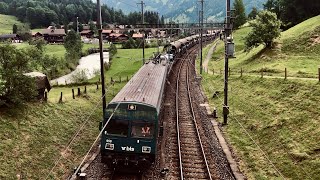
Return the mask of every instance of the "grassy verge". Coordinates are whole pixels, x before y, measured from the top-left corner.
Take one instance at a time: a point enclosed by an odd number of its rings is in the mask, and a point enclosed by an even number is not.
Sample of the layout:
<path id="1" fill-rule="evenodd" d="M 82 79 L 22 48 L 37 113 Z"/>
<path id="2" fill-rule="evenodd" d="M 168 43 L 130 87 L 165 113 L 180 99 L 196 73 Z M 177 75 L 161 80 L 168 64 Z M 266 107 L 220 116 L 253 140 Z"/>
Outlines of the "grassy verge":
<path id="1" fill-rule="evenodd" d="M 232 77 L 229 82 L 230 88 L 230 92 L 229 103 L 231 112 L 228 125 L 224 129 L 228 140 L 241 160 L 241 170 L 245 172 L 249 179 L 282 179 L 267 159 L 246 133 L 247 131 L 257 143 L 279 171 L 288 179 L 320 179 L 320 148 L 319 144 L 320 128 L 320 109 L 317 102 L 320 98 L 320 85 L 314 82 L 292 81 L 286 81 L 278 79 L 265 79 L 250 77 L 238 78 Z M 223 102 L 223 77 L 219 76 L 215 76 L 204 74 L 203 85 L 207 97 L 211 97 L 215 91 L 220 91 L 220 97 L 216 98 L 209 98 L 210 106 L 218 108 L 219 113 L 219 117 L 222 117 L 221 110 L 221 105 Z M 217 119 L 222 123 L 222 118 Z"/>

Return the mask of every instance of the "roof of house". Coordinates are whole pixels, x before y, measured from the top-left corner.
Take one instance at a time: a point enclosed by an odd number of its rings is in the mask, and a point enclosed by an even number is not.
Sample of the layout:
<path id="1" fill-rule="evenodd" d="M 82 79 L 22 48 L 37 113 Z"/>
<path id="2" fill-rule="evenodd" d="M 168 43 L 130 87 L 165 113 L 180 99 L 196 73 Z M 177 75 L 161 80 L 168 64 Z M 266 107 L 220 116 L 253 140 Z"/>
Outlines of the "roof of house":
<path id="1" fill-rule="evenodd" d="M 104 30 L 103 29 L 102 34 L 106 33 L 110 33 L 108 34 L 112 33 L 112 30 Z"/>
<path id="2" fill-rule="evenodd" d="M 42 33 L 42 34 L 53 35 L 66 35 L 66 34 L 64 29 L 44 29 Z"/>
<path id="3" fill-rule="evenodd" d="M 1 40 L 2 39 L 6 39 L 19 37 L 19 35 L 15 34 L 4 34 L 0 35 Z"/>
<path id="4" fill-rule="evenodd" d="M 108 36 L 111 37 L 111 36 L 114 37 L 127 37 L 127 35 L 123 34 L 116 33 L 112 33 Z"/>
<path id="5" fill-rule="evenodd" d="M 132 35 L 132 38 L 143 38 L 143 34 L 136 34 L 136 33 Z"/>
<path id="6" fill-rule="evenodd" d="M 83 28 L 83 30 L 90 30 L 90 26 L 86 25 L 84 25 Z"/>
<path id="7" fill-rule="evenodd" d="M 89 30 L 84 30 L 80 32 L 80 34 L 84 34 L 93 33 L 93 31 Z"/>
<path id="8" fill-rule="evenodd" d="M 43 35 L 42 34 L 41 32 L 32 32 L 32 36 L 35 36 L 37 34 Z"/>

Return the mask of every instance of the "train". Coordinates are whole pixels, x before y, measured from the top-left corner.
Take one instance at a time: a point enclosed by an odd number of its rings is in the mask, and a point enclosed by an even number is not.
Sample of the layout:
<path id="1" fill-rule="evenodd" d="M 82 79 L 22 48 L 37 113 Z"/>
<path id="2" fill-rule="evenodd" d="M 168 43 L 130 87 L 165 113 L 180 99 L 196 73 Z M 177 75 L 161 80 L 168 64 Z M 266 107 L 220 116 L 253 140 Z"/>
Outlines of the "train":
<path id="1" fill-rule="evenodd" d="M 100 130 L 105 127 L 102 132 L 100 147 L 101 161 L 106 164 L 109 168 L 126 169 L 137 171 L 143 171 L 149 168 L 155 162 L 157 150 L 157 140 L 162 137 L 163 127 L 160 121 L 162 104 L 162 100 L 164 95 L 167 76 L 170 76 L 170 72 L 173 65 L 186 50 L 200 42 L 200 35 L 194 35 L 176 41 L 169 44 L 164 47 L 165 54 L 158 58 L 145 63 L 131 79 L 109 103 L 106 108 L 103 120 L 100 124 Z M 212 40 L 218 36 L 218 32 L 213 34 L 207 34 L 202 37 L 204 41 Z"/>

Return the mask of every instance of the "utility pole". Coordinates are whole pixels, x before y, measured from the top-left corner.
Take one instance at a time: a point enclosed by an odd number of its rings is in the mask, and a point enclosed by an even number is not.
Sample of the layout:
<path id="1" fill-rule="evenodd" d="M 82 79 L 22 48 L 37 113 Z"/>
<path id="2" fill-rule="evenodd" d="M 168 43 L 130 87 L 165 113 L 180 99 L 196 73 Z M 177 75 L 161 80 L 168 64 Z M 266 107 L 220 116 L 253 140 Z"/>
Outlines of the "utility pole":
<path id="1" fill-rule="evenodd" d="M 228 63 L 229 59 L 228 48 L 228 39 L 232 37 L 230 37 L 232 29 L 231 20 L 231 15 L 230 0 L 226 0 L 226 22 L 224 26 L 225 35 L 224 39 L 225 45 L 225 65 L 224 90 L 224 97 L 223 114 L 224 120 L 223 124 L 227 125 L 229 111 L 228 102 L 228 76 L 229 70 Z"/>
<path id="2" fill-rule="evenodd" d="M 101 77 L 102 92 L 103 116 L 104 118 L 105 114 L 106 104 L 105 87 L 105 83 L 104 68 L 104 64 L 103 49 L 102 32 L 102 22 L 101 11 L 101 7 L 100 0 L 97 0 L 98 11 L 97 18 L 98 21 L 97 22 L 99 37 L 99 41 L 100 59 Z"/>
<path id="3" fill-rule="evenodd" d="M 144 8 L 145 2 L 144 4 L 143 0 L 141 0 L 141 3 L 136 3 L 141 5 L 142 18 L 143 30 L 143 64 L 145 64 L 145 33 L 144 18 Z"/>
<path id="4" fill-rule="evenodd" d="M 156 32 L 157 36 L 157 47 L 158 45 L 157 49 L 157 53 L 160 54 L 159 45 L 159 38 L 160 32 L 159 27 L 160 21 L 159 23 L 160 17 L 159 19 L 159 14 L 157 11 L 157 32 L 156 30 L 157 34 Z"/>
<path id="5" fill-rule="evenodd" d="M 77 25 L 77 29 L 76 27 L 77 30 L 77 33 L 79 33 L 79 26 L 78 17 L 76 18 L 77 22 L 76 21 Z"/>
<path id="6" fill-rule="evenodd" d="M 202 52 L 203 42 L 202 44 L 203 39 L 202 35 L 203 37 L 203 6 L 204 0 L 200 0 L 201 4 L 201 13 L 199 14 L 201 19 L 201 23 L 200 34 L 200 74 L 202 74 L 202 67 L 203 69 L 202 65 L 203 57 Z"/>

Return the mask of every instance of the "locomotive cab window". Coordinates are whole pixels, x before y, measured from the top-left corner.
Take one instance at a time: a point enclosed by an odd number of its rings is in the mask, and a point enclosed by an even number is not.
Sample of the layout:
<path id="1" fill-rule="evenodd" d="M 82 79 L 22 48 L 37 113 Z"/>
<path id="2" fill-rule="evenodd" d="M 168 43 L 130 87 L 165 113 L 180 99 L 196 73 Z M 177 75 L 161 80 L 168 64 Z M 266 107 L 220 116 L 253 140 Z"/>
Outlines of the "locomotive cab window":
<path id="1" fill-rule="evenodd" d="M 106 127 L 107 134 L 109 135 L 113 135 L 117 136 L 126 137 L 128 136 L 128 121 L 126 120 L 121 120 L 111 119 L 109 123 Z"/>
<path id="2" fill-rule="evenodd" d="M 132 137 L 145 138 L 152 138 L 154 134 L 154 124 L 149 122 L 139 121 L 134 121 L 136 122 L 132 122 L 132 128 L 131 135 Z"/>

